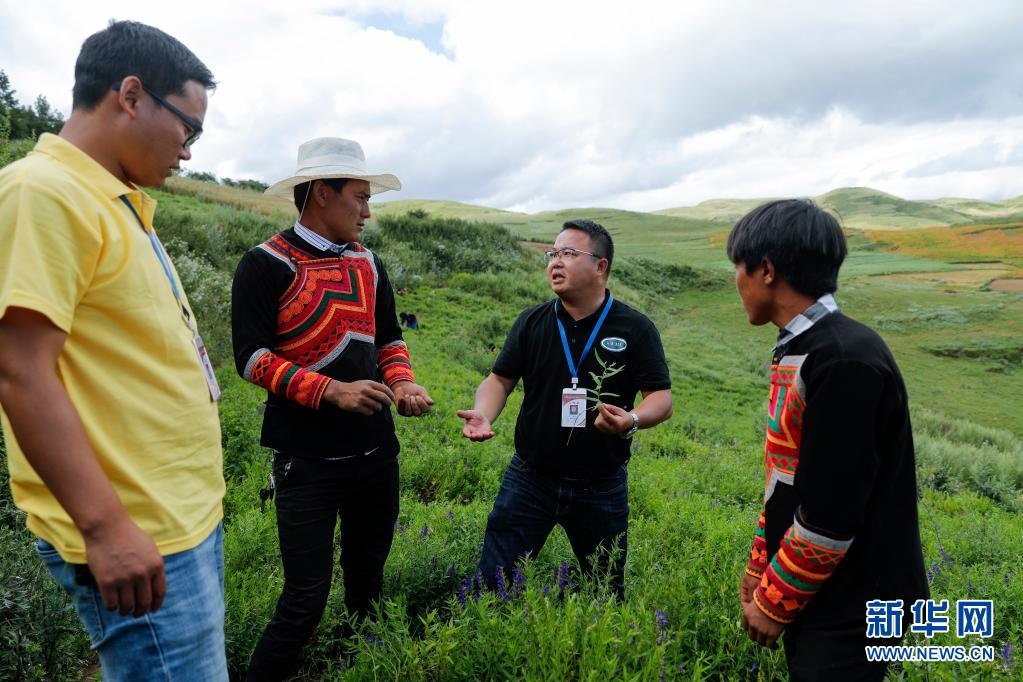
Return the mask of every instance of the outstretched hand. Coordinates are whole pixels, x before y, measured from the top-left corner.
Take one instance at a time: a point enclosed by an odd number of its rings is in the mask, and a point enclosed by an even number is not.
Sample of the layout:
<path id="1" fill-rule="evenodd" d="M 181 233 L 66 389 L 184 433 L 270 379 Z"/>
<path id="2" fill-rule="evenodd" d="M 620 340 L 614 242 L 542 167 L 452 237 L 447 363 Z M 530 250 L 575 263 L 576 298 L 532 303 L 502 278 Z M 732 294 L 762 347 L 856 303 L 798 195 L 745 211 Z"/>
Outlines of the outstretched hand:
<path id="1" fill-rule="evenodd" d="M 464 426 L 462 432 L 463 436 L 475 442 L 481 442 L 492 438 L 494 435 L 490 421 L 477 410 L 461 410 L 457 412 L 457 416 L 464 420 Z"/>

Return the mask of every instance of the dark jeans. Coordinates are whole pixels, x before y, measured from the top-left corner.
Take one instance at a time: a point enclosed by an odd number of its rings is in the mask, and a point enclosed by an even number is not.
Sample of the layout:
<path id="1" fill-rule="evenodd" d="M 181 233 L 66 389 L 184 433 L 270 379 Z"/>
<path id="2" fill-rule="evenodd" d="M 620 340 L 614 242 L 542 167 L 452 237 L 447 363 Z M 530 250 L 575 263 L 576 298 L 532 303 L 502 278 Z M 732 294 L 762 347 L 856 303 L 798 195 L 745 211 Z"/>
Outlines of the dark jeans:
<path id="1" fill-rule="evenodd" d="M 596 569 L 601 574 L 610 572 L 611 586 L 620 599 L 624 597 L 624 571 L 627 549 L 627 536 L 629 512 L 626 470 L 624 466 L 611 477 L 584 479 L 562 479 L 542 474 L 516 455 L 507 468 L 492 511 L 489 516 L 479 567 L 482 577 L 493 590 L 495 586 L 498 567 L 508 571 L 527 554 L 535 559 L 556 523 L 563 527 L 583 571 L 589 573 Z M 616 543 L 618 548 L 613 567 L 607 564 Z M 590 559 L 597 550 L 601 550 L 595 563 Z"/>
<path id="2" fill-rule="evenodd" d="M 398 512 L 399 487 L 398 466 L 395 456 L 370 456 L 337 461 L 306 459 L 279 454 L 275 457 L 273 468 L 276 485 L 276 513 L 285 584 L 275 612 L 252 656 L 248 674 L 248 680 L 280 680 L 286 678 L 296 664 L 300 651 L 320 621 L 330 590 L 333 565 L 334 533 L 338 517 L 341 522 L 340 557 L 345 593 L 345 603 L 351 615 L 364 616 L 369 610 L 371 601 L 381 594 L 384 565 L 391 546 Z"/>

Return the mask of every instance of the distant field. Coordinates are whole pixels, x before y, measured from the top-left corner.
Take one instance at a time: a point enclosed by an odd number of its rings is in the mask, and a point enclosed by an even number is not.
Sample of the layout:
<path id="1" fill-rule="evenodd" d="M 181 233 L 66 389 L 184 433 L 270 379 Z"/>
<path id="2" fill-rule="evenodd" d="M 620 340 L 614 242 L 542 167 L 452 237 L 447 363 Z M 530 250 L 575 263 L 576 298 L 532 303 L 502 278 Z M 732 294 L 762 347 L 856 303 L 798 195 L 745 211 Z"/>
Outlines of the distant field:
<path id="1" fill-rule="evenodd" d="M 997 202 L 953 198 L 928 201 L 911 201 L 869 188 L 844 188 L 812 198 L 820 205 L 836 214 L 846 228 L 862 230 L 901 230 L 927 227 L 961 225 L 981 221 L 1006 222 L 1023 219 L 1023 197 Z M 731 223 L 756 206 L 770 199 L 713 199 L 691 207 L 671 208 L 655 212 L 660 215 L 702 219 Z"/>

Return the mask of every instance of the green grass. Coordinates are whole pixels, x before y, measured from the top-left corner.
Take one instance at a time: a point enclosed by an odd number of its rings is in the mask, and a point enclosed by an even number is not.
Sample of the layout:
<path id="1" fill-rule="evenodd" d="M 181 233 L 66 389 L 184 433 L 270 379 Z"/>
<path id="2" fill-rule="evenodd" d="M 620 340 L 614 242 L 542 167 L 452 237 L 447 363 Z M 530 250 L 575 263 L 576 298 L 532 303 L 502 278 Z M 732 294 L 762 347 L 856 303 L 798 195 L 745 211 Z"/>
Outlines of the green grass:
<path id="1" fill-rule="evenodd" d="M 400 524 L 385 571 L 385 600 L 360 639 L 343 640 L 343 593 L 338 577 L 323 620 L 306 650 L 302 679 L 773 679 L 784 676 L 784 656 L 754 646 L 740 629 L 737 588 L 762 494 L 764 416 L 773 328 L 748 326 L 718 244 L 711 243 L 722 223 L 594 209 L 527 216 L 480 213 L 478 225 L 451 220 L 436 206 L 410 206 L 440 219 L 377 210 L 378 224 L 366 235 L 406 294 L 398 298 L 398 309 L 416 312 L 423 328 L 406 334 L 418 378 L 437 400 L 434 412 L 418 420 L 395 418 L 402 447 Z M 461 438 L 456 410 L 470 406 L 473 392 L 491 364 L 510 324 L 523 308 L 550 297 L 538 253 L 518 250 L 512 238 L 549 239 L 569 215 L 597 218 L 612 228 L 620 248 L 611 285 L 617 296 L 647 312 L 660 329 L 673 377 L 675 415 L 669 423 L 637 435 L 630 473 L 631 528 L 625 602 L 608 601 L 602 581 L 587 582 L 573 573 L 571 588 L 551 587 L 563 561 L 574 564 L 565 534 L 557 529 L 540 555 L 524 568 L 525 584 L 508 600 L 469 591 L 462 605 L 459 588 L 474 569 L 486 520 L 509 455 L 522 390 L 515 390 L 490 442 L 474 445 Z M 866 276 L 895 266 L 890 262 L 861 263 L 852 257 L 837 297 L 845 312 L 879 329 L 901 365 L 913 403 L 925 558 L 937 599 L 990 598 L 996 603 L 994 646 L 1023 646 L 1023 560 L 1019 551 L 1023 486 L 1023 384 L 1018 363 L 999 354 L 1023 337 L 1023 296 L 978 291 L 950 294 L 931 285 Z M 227 284 L 242 252 L 287 224 L 258 212 L 239 211 L 192 196 L 159 194 L 158 227 L 182 274 L 219 368 L 224 397 L 220 405 L 227 480 L 225 537 L 228 663 L 239 675 L 274 607 L 282 582 L 272 507 L 261 513 L 257 494 L 268 473 L 268 453 L 257 445 L 263 393 L 235 376 L 228 349 Z M 76 679 L 92 658 L 66 602 L 33 558 L 21 514 L 0 494 L 0 678 Z M 999 659 L 994 664 L 894 666 L 891 676 L 909 679 L 1018 679 L 1022 668 Z M 918 267 L 919 259 L 908 258 L 899 267 Z M 960 643 L 942 635 L 931 643 Z M 864 258 L 873 253 L 859 236 Z"/>

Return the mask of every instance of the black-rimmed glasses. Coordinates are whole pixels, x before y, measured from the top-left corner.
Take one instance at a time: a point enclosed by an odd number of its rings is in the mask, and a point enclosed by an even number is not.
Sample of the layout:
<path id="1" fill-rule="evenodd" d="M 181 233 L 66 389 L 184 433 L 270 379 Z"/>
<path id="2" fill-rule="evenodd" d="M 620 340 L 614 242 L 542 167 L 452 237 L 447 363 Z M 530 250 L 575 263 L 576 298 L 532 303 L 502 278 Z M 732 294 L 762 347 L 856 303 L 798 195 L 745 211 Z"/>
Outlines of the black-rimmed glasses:
<path id="1" fill-rule="evenodd" d="M 190 132 L 182 146 L 189 149 L 199 138 L 203 132 L 202 123 L 196 119 L 186 114 L 169 102 L 164 98 L 143 84 L 142 89 L 151 96 L 162 106 L 179 118 L 185 125 Z M 113 84 L 112 89 L 116 91 L 120 90 L 120 82 Z"/>

